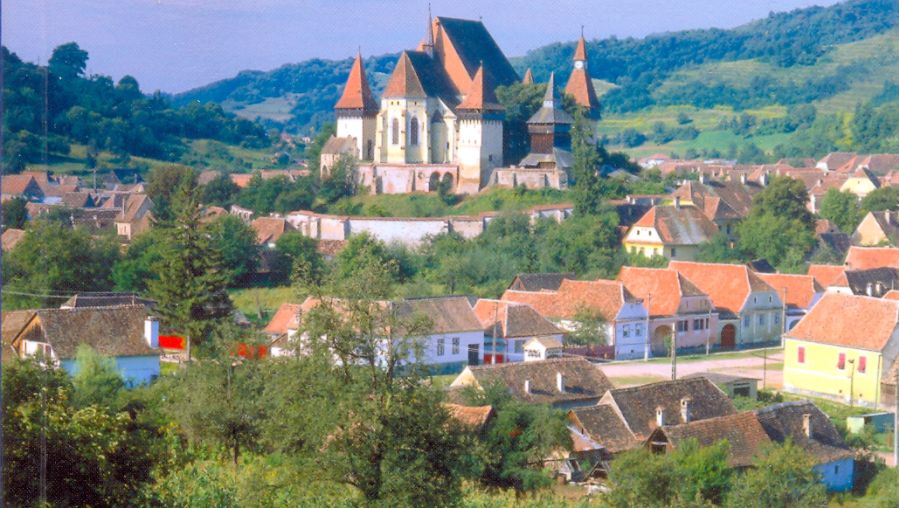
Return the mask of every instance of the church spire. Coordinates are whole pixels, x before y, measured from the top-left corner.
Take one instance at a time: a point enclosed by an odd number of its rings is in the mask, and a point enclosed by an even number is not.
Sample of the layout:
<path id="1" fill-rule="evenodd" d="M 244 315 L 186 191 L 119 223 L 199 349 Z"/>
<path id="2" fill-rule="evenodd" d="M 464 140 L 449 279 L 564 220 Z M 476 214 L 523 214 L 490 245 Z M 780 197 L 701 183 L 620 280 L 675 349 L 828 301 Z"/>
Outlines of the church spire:
<path id="1" fill-rule="evenodd" d="M 534 84 L 534 80 L 532 71 L 530 67 L 526 70 L 526 72 L 523 79 L 522 80 L 522 84 L 529 85 L 530 85 Z"/>
<path id="2" fill-rule="evenodd" d="M 578 67 L 579 63 L 581 67 L 586 67 L 587 59 L 586 46 L 586 42 L 583 33 L 583 25 L 581 28 L 581 35 L 576 48 L 573 59 L 576 67 Z"/>
<path id="3" fill-rule="evenodd" d="M 425 41 L 423 47 L 424 45 L 424 50 L 429 56 L 433 57 L 434 45 L 433 20 L 431 9 L 431 5 L 432 4 L 428 3 L 428 21 Z"/>
<path id="4" fill-rule="evenodd" d="M 588 116 L 593 119 L 598 119 L 600 111 L 600 104 L 595 91 L 587 66 L 587 59 L 586 42 L 583 33 L 583 28 L 573 57 L 574 67 L 565 88 L 565 93 L 572 96 L 577 104 L 587 110 Z"/>
<path id="5" fill-rule="evenodd" d="M 543 108 L 555 108 L 555 101 L 557 97 L 554 82 L 554 72 L 551 72 L 547 85 L 546 91 L 543 100 Z"/>
<path id="6" fill-rule="evenodd" d="M 377 113 L 379 107 L 374 99 L 365 75 L 361 54 L 361 50 L 357 53 L 341 97 L 335 106 L 338 113 L 342 110 L 361 110 L 362 114 Z"/>

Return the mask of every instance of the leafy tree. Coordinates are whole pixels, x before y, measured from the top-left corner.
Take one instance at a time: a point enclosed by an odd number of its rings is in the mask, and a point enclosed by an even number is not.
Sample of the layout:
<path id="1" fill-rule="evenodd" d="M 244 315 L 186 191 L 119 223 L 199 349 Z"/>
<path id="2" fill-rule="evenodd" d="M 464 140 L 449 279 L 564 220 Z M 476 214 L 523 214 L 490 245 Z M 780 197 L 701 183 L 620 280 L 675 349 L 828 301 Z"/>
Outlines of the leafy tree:
<path id="1" fill-rule="evenodd" d="M 325 272 L 325 266 L 323 258 L 317 249 L 317 241 L 294 231 L 284 233 L 276 242 L 274 254 L 270 269 L 273 282 L 284 284 L 289 282 L 293 269 L 298 263 L 313 281 L 318 281 Z"/>
<path id="2" fill-rule="evenodd" d="M 825 195 L 822 201 L 819 213 L 821 217 L 836 225 L 842 232 L 853 232 L 862 218 L 858 203 L 857 197 L 849 192 L 841 192 L 836 189 L 829 189 Z"/>
<path id="3" fill-rule="evenodd" d="M 624 260 L 618 241 L 618 215 L 612 210 L 604 207 L 599 214 L 590 216 L 573 216 L 559 224 L 547 223 L 537 240 L 537 254 L 540 271 L 552 271 L 573 272 L 614 278 Z"/>
<path id="4" fill-rule="evenodd" d="M 769 157 L 758 146 L 753 143 L 749 143 L 742 146 L 736 160 L 742 164 L 759 164 L 768 162 Z"/>
<path id="5" fill-rule="evenodd" d="M 64 80 L 72 80 L 83 75 L 88 61 L 88 53 L 80 48 L 78 44 L 74 42 L 70 42 L 56 47 L 53 52 L 48 62 L 49 66 L 49 71 L 54 75 Z"/>
<path id="6" fill-rule="evenodd" d="M 593 215 L 600 211 L 602 200 L 602 196 L 600 188 L 600 178 L 598 171 L 599 155 L 591 136 L 590 123 L 580 109 L 575 113 L 575 120 L 572 130 L 572 146 L 573 162 L 571 171 L 574 178 L 573 197 L 575 213 L 582 215 Z"/>
<path id="7" fill-rule="evenodd" d="M 132 240 L 122 258 L 117 261 L 113 267 L 111 276 L 116 291 L 130 291 L 140 293 L 147 293 L 149 281 L 157 279 L 155 267 L 161 260 L 166 249 L 165 238 L 160 229 L 156 228 L 151 229 L 132 238 Z"/>
<path id="8" fill-rule="evenodd" d="M 608 341 L 606 330 L 607 322 L 602 314 L 587 307 L 582 307 L 577 309 L 573 321 L 574 329 L 569 331 L 567 335 L 567 343 L 578 345 L 592 346 L 599 345 L 605 345 Z"/>
<path id="9" fill-rule="evenodd" d="M 4 230 L 10 228 L 20 229 L 24 228 L 27 220 L 27 211 L 26 206 L 28 201 L 21 197 L 16 197 L 2 203 L 2 225 Z"/>
<path id="10" fill-rule="evenodd" d="M 899 209 L 899 188 L 895 187 L 882 187 L 873 191 L 867 195 L 862 199 L 861 206 L 863 213 L 874 211 L 895 210 Z"/>
<path id="11" fill-rule="evenodd" d="M 386 267 L 395 281 L 399 276 L 399 270 L 395 263 L 390 263 L 390 258 L 385 243 L 365 233 L 351 236 L 346 245 L 336 256 L 333 272 L 336 279 L 347 281 L 355 277 L 358 270 L 372 263 L 379 264 Z"/>
<path id="12" fill-rule="evenodd" d="M 117 242 L 110 236 L 93 237 L 79 227 L 74 229 L 62 223 L 40 219 L 32 222 L 21 242 L 11 251 L 2 257 L 3 267 L 4 289 L 29 294 L 25 295 L 10 294 L 4 296 L 4 305 L 10 308 L 23 307 L 57 307 L 62 299 L 81 291 L 108 291 L 111 287 L 111 269 L 119 255 Z"/>
<path id="13" fill-rule="evenodd" d="M 173 221 L 159 224 L 166 244 L 166 250 L 155 268 L 159 278 L 148 282 L 150 293 L 157 302 L 156 310 L 166 325 L 189 336 L 188 349 L 192 342 L 201 343 L 207 338 L 217 321 L 231 313 L 231 303 L 225 290 L 228 282 L 228 276 L 223 265 L 221 254 L 201 220 L 199 196 L 199 189 L 189 180 L 180 185 L 172 203 Z"/>
<path id="14" fill-rule="evenodd" d="M 206 204 L 226 207 L 233 203 L 234 199 L 240 193 L 240 188 L 232 180 L 228 174 L 222 173 L 214 178 L 203 186 L 203 194 L 202 201 Z"/>
<path id="15" fill-rule="evenodd" d="M 883 468 L 871 483 L 866 491 L 865 499 L 871 507 L 882 508 L 886 508 L 899 506 L 899 469 L 893 468 Z"/>
<path id="16" fill-rule="evenodd" d="M 504 106 L 505 114 L 503 128 L 504 136 L 504 152 L 507 162 L 517 162 L 526 156 L 529 150 L 529 137 L 527 127 L 527 121 L 541 106 L 547 85 L 515 83 L 511 85 L 497 87 L 495 91 L 499 102 Z"/>
<path id="17" fill-rule="evenodd" d="M 326 203 L 333 203 L 342 198 L 350 197 L 356 194 L 356 175 L 357 163 L 354 157 L 347 154 L 340 156 L 331 168 L 328 177 L 322 178 L 321 187 L 318 194 L 318 198 Z"/>
<path id="18" fill-rule="evenodd" d="M 806 207 L 808 196 L 806 189 L 800 181 L 785 177 L 775 177 L 768 186 L 754 197 L 749 216 L 738 226 L 739 248 L 757 257 L 765 258 L 775 266 L 788 262 L 794 269 L 810 251 L 814 245 L 814 218 Z"/>
<path id="19" fill-rule="evenodd" d="M 212 237 L 212 242 L 216 245 L 221 257 L 222 267 L 227 277 L 230 285 L 245 284 L 251 276 L 255 274 L 259 261 L 259 254 L 255 231 L 239 218 L 233 215 L 226 215 L 217 219 L 208 225 L 209 232 Z"/>
<path id="20" fill-rule="evenodd" d="M 153 213 L 156 220 L 160 222 L 170 221 L 174 218 L 173 203 L 174 198 L 179 189 L 186 184 L 192 186 L 196 186 L 196 175 L 192 169 L 182 166 L 165 166 L 152 169 L 147 177 L 147 193 L 154 205 Z"/>
<path id="21" fill-rule="evenodd" d="M 728 238 L 726 234 L 719 232 L 714 235 L 709 241 L 700 244 L 697 256 L 697 261 L 713 263 L 740 263 L 748 261 L 749 257 L 744 253 L 740 251 L 737 245 Z"/>
<path id="22" fill-rule="evenodd" d="M 782 445 L 773 445 L 765 451 L 763 455 L 754 462 L 754 467 L 742 475 L 739 481 L 735 483 L 727 501 L 728 506 L 745 508 L 762 507 L 784 508 L 791 507 L 823 507 L 827 505 L 826 490 L 817 473 L 813 471 L 814 461 L 800 448 L 789 442 Z"/>
<path id="23" fill-rule="evenodd" d="M 117 396 L 124 386 L 124 382 L 118 370 L 114 359 L 100 355 L 92 347 L 84 344 L 77 347 L 75 373 L 72 380 L 74 389 L 72 401 L 75 406 L 81 408 L 91 405 L 96 405 L 100 407 L 110 407 L 114 405 Z"/>

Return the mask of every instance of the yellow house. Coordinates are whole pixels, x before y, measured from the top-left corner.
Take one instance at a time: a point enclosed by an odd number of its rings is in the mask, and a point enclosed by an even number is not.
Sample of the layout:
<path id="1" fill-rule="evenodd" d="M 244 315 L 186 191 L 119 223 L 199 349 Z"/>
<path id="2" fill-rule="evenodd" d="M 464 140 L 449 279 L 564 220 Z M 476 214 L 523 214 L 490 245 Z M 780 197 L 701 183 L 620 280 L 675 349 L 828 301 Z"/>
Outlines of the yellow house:
<path id="1" fill-rule="evenodd" d="M 681 206 L 679 198 L 675 198 L 675 203 L 671 206 L 656 205 L 636 222 L 628 232 L 623 242 L 626 252 L 634 254 L 641 253 L 647 257 L 662 256 L 669 259 L 690 261 L 695 259 L 698 253 L 699 245 L 711 239 L 718 230 L 717 226 L 710 220 L 695 206 Z"/>
<path id="2" fill-rule="evenodd" d="M 890 403 L 884 393 L 884 384 L 889 384 L 888 374 L 899 354 L 899 301 L 833 293 L 827 293 L 797 325 L 786 334 L 784 356 L 784 389 L 788 392 L 825 398 L 867 406 Z"/>
<path id="3" fill-rule="evenodd" d="M 839 190 L 842 192 L 849 192 L 855 195 L 860 199 L 865 197 L 865 196 L 879 187 L 879 180 L 868 168 L 860 167 L 843 183 Z"/>
<path id="4" fill-rule="evenodd" d="M 887 210 L 878 212 L 869 212 L 857 227 L 851 238 L 853 243 L 857 245 L 866 246 L 889 245 L 896 246 L 899 239 L 899 217 L 896 216 L 897 212 Z"/>

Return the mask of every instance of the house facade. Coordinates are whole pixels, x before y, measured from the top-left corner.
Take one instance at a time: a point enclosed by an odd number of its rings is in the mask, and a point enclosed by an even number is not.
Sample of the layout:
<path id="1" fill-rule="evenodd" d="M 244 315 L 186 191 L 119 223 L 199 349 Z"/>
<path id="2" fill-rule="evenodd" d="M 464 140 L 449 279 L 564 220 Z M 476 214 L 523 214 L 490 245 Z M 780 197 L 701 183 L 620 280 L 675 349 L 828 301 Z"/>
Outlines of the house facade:
<path id="1" fill-rule="evenodd" d="M 784 349 L 784 389 L 790 392 L 874 407 L 881 403 L 892 404 L 883 393 L 885 383 L 889 383 L 889 373 L 899 354 L 899 301 L 887 299 L 831 293 L 827 293 L 796 327 L 785 334 Z"/>
<path id="2" fill-rule="evenodd" d="M 483 357 L 485 363 L 497 363 L 518 362 L 527 360 L 526 344 L 534 339 L 555 341 L 561 350 L 564 331 L 542 316 L 526 304 L 487 299 L 479 299 L 473 309 L 483 328 L 484 336 L 484 350 Z"/>
<path id="3" fill-rule="evenodd" d="M 813 276 L 803 275 L 768 273 L 757 273 L 758 276 L 775 290 L 785 303 L 785 330 L 790 330 L 797 325 L 801 318 L 807 314 L 824 294 L 824 289 Z"/>
<path id="4" fill-rule="evenodd" d="M 719 229 L 704 215 L 700 209 L 693 206 L 682 206 L 679 198 L 675 198 L 674 206 L 657 205 L 652 208 L 631 227 L 623 241 L 624 248 L 630 254 L 641 254 L 647 257 L 661 256 L 669 259 L 692 260 L 696 258 L 701 244 L 710 240 Z"/>
<path id="5" fill-rule="evenodd" d="M 899 217 L 896 216 L 898 212 L 887 210 L 876 212 L 868 212 L 864 218 L 859 224 L 851 237 L 852 242 L 856 245 L 865 246 L 881 246 L 885 245 L 896 247 L 899 240 Z"/>

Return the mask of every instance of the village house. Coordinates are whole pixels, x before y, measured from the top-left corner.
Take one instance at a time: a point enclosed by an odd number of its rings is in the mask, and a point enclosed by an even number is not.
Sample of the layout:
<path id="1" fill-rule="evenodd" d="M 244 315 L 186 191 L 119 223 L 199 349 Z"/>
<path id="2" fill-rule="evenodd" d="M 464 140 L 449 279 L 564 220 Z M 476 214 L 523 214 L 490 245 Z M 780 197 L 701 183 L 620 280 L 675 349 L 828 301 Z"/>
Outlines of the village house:
<path id="1" fill-rule="evenodd" d="M 706 218 L 715 224 L 717 228 L 731 239 L 735 237 L 736 225 L 742 220 L 748 216 L 754 195 L 761 190 L 762 186 L 746 179 L 745 175 L 737 179 L 709 179 L 705 172 L 701 172 L 699 181 L 687 181 L 671 194 L 670 198 L 675 203 L 679 202 L 684 207 L 693 206 L 702 212 Z"/>
<path id="2" fill-rule="evenodd" d="M 558 290 L 563 280 L 568 279 L 576 279 L 576 274 L 572 272 L 557 272 L 553 273 L 522 273 L 517 275 L 506 289 L 512 290 L 527 291 Z"/>
<path id="3" fill-rule="evenodd" d="M 718 227 L 704 215 L 699 208 L 692 206 L 682 206 L 679 198 L 675 198 L 674 206 L 660 205 L 654 206 L 629 229 L 623 243 L 625 251 L 632 254 L 641 254 L 647 257 L 660 256 L 670 259 L 693 260 L 698 254 L 700 245 L 709 241 L 718 231 Z"/>
<path id="4" fill-rule="evenodd" d="M 781 298 L 775 289 L 761 279 L 759 275 L 744 265 L 671 261 L 668 268 L 677 271 L 710 297 L 718 315 L 717 343 L 721 349 L 756 347 L 778 341 L 783 331 L 782 317 L 783 305 Z"/>
<path id="5" fill-rule="evenodd" d="M 632 295 L 643 300 L 649 311 L 649 335 L 651 339 L 650 353 L 654 356 L 664 356 L 670 353 L 671 340 L 674 335 L 677 350 L 703 350 L 717 343 L 718 334 L 712 331 L 718 329 L 718 314 L 710 298 L 684 276 L 675 270 L 631 267 L 623 266 L 617 278 Z"/>
<path id="6" fill-rule="evenodd" d="M 524 345 L 524 361 L 540 361 L 563 357 L 564 353 L 563 345 L 561 341 L 553 337 L 536 337 L 528 340 Z"/>
<path id="7" fill-rule="evenodd" d="M 259 217 L 251 222 L 250 226 L 256 234 L 257 244 L 269 249 L 274 249 L 276 243 L 284 233 L 295 230 L 286 219 L 278 217 Z"/>
<path id="8" fill-rule="evenodd" d="M 855 454 L 845 443 L 829 417 L 825 414 L 810 401 L 791 401 L 773 405 L 756 411 L 756 416 L 769 437 L 774 442 L 781 443 L 790 440 L 812 457 L 816 464 L 813 469 L 819 475 L 829 491 L 842 492 L 851 490 L 854 484 L 854 474 Z"/>
<path id="9" fill-rule="evenodd" d="M 885 396 L 882 384 L 891 382 L 886 376 L 899 355 L 899 301 L 834 293 L 826 293 L 810 312 L 791 330 L 785 334 L 783 381 L 784 390 L 793 393 L 833 399 L 842 402 L 873 406 L 883 403 L 892 405 L 892 400 Z"/>
<path id="10" fill-rule="evenodd" d="M 753 400 L 757 400 L 757 392 L 759 379 L 738 375 L 729 374 L 722 372 L 717 372 L 709 371 L 707 372 L 700 372 L 683 376 L 683 379 L 687 379 L 701 377 L 709 380 L 717 386 L 731 398 L 740 397 L 745 397 Z"/>
<path id="11" fill-rule="evenodd" d="M 842 294 L 881 297 L 899 285 L 899 268 L 884 267 L 859 270 L 846 270 L 832 282 L 826 291 Z"/>
<path id="12" fill-rule="evenodd" d="M 655 453 L 671 453 L 687 440 L 695 440 L 701 446 L 709 446 L 723 440 L 728 442 L 728 465 L 733 468 L 742 469 L 749 468 L 763 447 L 772 442 L 755 413 L 751 412 L 744 412 L 691 421 L 688 414 L 685 423 L 657 427 L 646 440 L 644 446 Z"/>
<path id="13" fill-rule="evenodd" d="M 568 408 L 595 405 L 605 393 L 613 387 L 600 368 L 581 357 L 568 357 L 543 361 L 511 363 L 492 365 L 468 366 L 453 381 L 449 389 L 456 394 L 467 387 L 483 390 L 494 385 L 506 387 L 513 398 L 525 403 L 550 405 L 557 408 Z"/>
<path id="14" fill-rule="evenodd" d="M 860 167 L 854 170 L 839 189 L 842 192 L 848 192 L 856 196 L 860 200 L 872 192 L 880 187 L 880 183 L 879 178 L 868 169 L 864 167 Z"/>
<path id="15" fill-rule="evenodd" d="M 158 320 L 150 316 L 143 305 L 134 306 L 98 307 L 71 309 L 38 309 L 15 335 L 10 343 L 20 357 L 39 357 L 53 365 L 63 368 L 72 376 L 76 373 L 76 353 L 80 345 L 89 345 L 100 354 L 113 358 L 120 373 L 128 386 L 132 386 L 149 383 L 157 378 L 160 372 L 159 328 Z"/>
<path id="16" fill-rule="evenodd" d="M 841 279 L 846 269 L 844 265 L 839 265 L 810 264 L 807 270 L 807 275 L 812 276 L 822 288 L 826 289 Z"/>
<path id="17" fill-rule="evenodd" d="M 114 221 L 117 234 L 126 241 L 130 241 L 135 236 L 150 229 L 153 217 L 152 211 L 153 203 L 147 194 L 126 193 L 128 194 L 115 194 L 102 204 L 101 208 L 119 211 Z"/>
<path id="18" fill-rule="evenodd" d="M 16 198 L 23 198 L 29 201 L 40 201 L 44 198 L 44 194 L 39 185 L 32 175 L 19 174 L 17 175 L 3 175 L 0 178 L 0 189 L 2 189 L 0 196 L 0 200 L 5 201 Z"/>
<path id="19" fill-rule="evenodd" d="M 525 344 L 532 340 L 548 339 L 556 342 L 561 350 L 564 332 L 528 305 L 518 303 L 487 299 L 479 299 L 474 306 L 474 312 L 482 325 L 484 333 L 484 363 L 501 363 L 526 361 Z"/>
<path id="20" fill-rule="evenodd" d="M 853 244 L 863 246 L 888 246 L 895 247 L 899 246 L 899 218 L 896 211 L 886 210 L 887 211 L 869 212 L 859 224 L 852 235 L 851 239 Z"/>
<path id="21" fill-rule="evenodd" d="M 899 268 L 899 248 L 885 247 L 865 247 L 851 246 L 846 258 L 845 265 L 847 269 L 862 270 L 871 268 L 888 267 Z"/>
<path id="22" fill-rule="evenodd" d="M 785 313 L 785 329 L 790 330 L 798 323 L 800 319 L 810 311 L 824 293 L 824 289 L 813 276 L 807 275 L 768 273 L 758 273 L 757 275 L 765 282 L 774 289 L 786 306 Z"/>
<path id="23" fill-rule="evenodd" d="M 605 322 L 600 325 L 599 332 L 605 336 L 608 354 L 617 359 L 631 359 L 644 357 L 649 344 L 646 326 L 649 314 L 642 301 L 636 298 L 627 290 L 622 282 L 602 280 L 590 281 L 580 281 L 564 279 L 556 291 L 524 291 L 508 290 L 501 296 L 503 301 L 528 304 L 542 316 L 550 320 L 564 330 L 572 331 L 578 328 L 580 319 L 599 317 Z"/>

